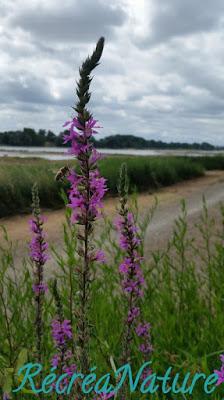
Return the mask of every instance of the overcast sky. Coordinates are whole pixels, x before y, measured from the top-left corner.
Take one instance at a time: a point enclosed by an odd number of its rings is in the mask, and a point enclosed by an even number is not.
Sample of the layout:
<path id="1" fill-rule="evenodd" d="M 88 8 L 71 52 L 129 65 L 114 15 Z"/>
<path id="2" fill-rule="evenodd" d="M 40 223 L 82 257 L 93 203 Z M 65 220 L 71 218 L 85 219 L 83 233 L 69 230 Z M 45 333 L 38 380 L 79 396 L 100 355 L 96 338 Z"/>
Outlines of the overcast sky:
<path id="1" fill-rule="evenodd" d="M 56 133 L 60 133 L 63 122 L 72 115 L 72 107 L 75 102 L 75 83 L 78 78 L 78 68 L 87 55 L 91 53 L 99 36 L 105 36 L 105 47 L 100 66 L 95 70 L 92 88 L 91 110 L 103 127 L 99 137 L 115 134 L 132 134 L 151 139 L 170 141 L 200 142 L 204 141 L 224 145 L 224 0 L 42 0 L 0 0 L 0 131 L 27 127 L 51 129 Z"/>

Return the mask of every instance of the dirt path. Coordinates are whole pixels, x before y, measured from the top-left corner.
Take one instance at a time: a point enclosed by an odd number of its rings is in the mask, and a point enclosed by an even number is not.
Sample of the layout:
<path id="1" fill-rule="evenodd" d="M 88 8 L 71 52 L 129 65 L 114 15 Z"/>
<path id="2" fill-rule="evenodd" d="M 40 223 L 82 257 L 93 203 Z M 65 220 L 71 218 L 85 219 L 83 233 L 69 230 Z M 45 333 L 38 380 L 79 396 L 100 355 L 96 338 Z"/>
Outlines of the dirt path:
<path id="1" fill-rule="evenodd" d="M 180 210 L 180 199 L 185 198 L 187 203 L 189 224 L 193 226 L 193 222 L 197 219 L 201 209 L 202 203 L 202 196 L 205 195 L 210 211 L 215 214 L 219 202 L 224 201 L 224 171 L 210 171 L 203 177 L 184 182 L 159 190 L 156 194 L 159 203 L 156 212 L 147 232 L 147 239 L 150 249 L 158 248 L 168 238 L 173 225 L 174 221 Z M 7 228 L 10 238 L 15 241 L 18 241 L 20 258 L 27 253 L 27 242 L 30 236 L 28 222 L 31 216 L 15 216 L 17 217 L 5 218 L 0 219 L 0 224 L 2 224 Z M 47 217 L 46 229 L 48 233 L 49 242 L 60 247 L 62 234 L 62 223 L 64 220 L 64 210 L 48 211 L 44 213 Z M 154 204 L 154 194 L 140 194 L 138 198 L 140 210 L 145 210 Z M 110 198 L 105 201 L 105 212 L 112 217 L 116 213 L 115 208 L 118 200 Z M 0 242 L 3 240 L 0 236 Z"/>

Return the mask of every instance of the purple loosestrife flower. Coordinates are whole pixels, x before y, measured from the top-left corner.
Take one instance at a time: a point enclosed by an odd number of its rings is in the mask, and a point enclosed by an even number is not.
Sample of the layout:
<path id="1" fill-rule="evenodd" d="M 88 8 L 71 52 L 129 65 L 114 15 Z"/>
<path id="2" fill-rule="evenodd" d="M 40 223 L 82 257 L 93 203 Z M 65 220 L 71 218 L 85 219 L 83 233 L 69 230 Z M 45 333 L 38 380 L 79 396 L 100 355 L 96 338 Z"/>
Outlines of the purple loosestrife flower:
<path id="1" fill-rule="evenodd" d="M 76 312 L 78 340 L 77 352 L 80 363 L 80 368 L 83 373 L 87 372 L 89 368 L 89 342 L 90 334 L 89 330 L 90 322 L 89 323 L 90 315 L 89 310 L 92 278 L 91 263 L 96 261 L 101 262 L 105 262 L 105 258 L 101 250 L 95 250 L 92 241 L 95 220 L 101 216 L 102 200 L 107 190 L 106 181 L 100 174 L 97 165 L 100 155 L 94 147 L 93 140 L 93 135 L 97 133 L 98 126 L 96 121 L 85 107 L 90 99 L 89 87 L 92 79 L 90 75 L 92 71 L 98 64 L 101 57 L 104 45 L 104 40 L 102 37 L 98 42 L 96 48 L 91 57 L 88 57 L 80 69 L 80 77 L 77 90 L 78 102 L 74 108 L 78 115 L 66 122 L 64 125 L 69 131 L 64 137 L 64 143 L 70 143 L 69 153 L 75 156 L 77 160 L 77 169 L 69 172 L 68 181 L 70 182 L 69 199 L 68 207 L 72 209 L 71 221 L 79 227 L 78 237 L 79 241 L 79 245 L 77 251 L 81 261 L 79 266 L 76 271 L 78 276 L 79 296 L 79 302 Z"/>
<path id="2" fill-rule="evenodd" d="M 134 308 L 130 308 L 128 311 L 128 315 L 127 319 L 128 323 L 131 323 L 136 320 L 137 316 L 138 318 L 140 314 L 140 308 L 138 307 L 132 307 Z"/>
<path id="3" fill-rule="evenodd" d="M 56 352 L 53 356 L 51 360 L 52 367 L 56 367 L 58 370 L 60 375 L 65 373 L 71 376 L 77 369 L 76 365 L 73 362 L 73 354 L 70 348 L 73 338 L 72 330 L 71 321 L 67 319 L 64 319 L 63 314 L 61 299 L 58 291 L 57 284 L 57 280 L 55 280 L 53 287 L 53 294 L 55 301 L 57 310 L 57 314 L 56 318 L 52 321 L 51 325 L 52 331 L 52 336 L 56 350 Z M 68 380 L 66 377 L 61 383 L 61 389 L 68 384 Z"/>
<path id="4" fill-rule="evenodd" d="M 43 225 L 45 221 L 44 217 L 40 215 L 37 216 L 39 217 L 35 217 L 29 221 L 31 230 L 32 234 L 33 232 L 33 237 L 30 243 L 30 256 L 33 262 L 37 263 L 41 265 L 44 265 L 48 259 L 49 258 L 46 252 L 48 248 L 48 244 L 45 240 L 45 235 L 43 232 Z"/>
<path id="5" fill-rule="evenodd" d="M 94 254 L 95 260 L 96 261 L 101 263 L 105 263 L 106 261 L 105 253 L 101 250 L 99 250 Z"/>
<path id="6" fill-rule="evenodd" d="M 221 370 L 214 370 L 214 374 L 215 372 L 218 377 L 218 380 L 216 384 L 218 386 L 223 383 L 224 383 L 224 365 L 222 365 L 220 369 Z"/>
<path id="7" fill-rule="evenodd" d="M 218 386 L 223 383 L 224 383 L 224 354 L 222 354 L 221 356 L 220 354 L 220 359 L 222 364 L 220 370 L 214 370 L 214 373 L 217 375 L 218 379 L 216 385 Z"/>
<path id="8" fill-rule="evenodd" d="M 126 336 L 124 344 L 124 353 L 122 362 L 127 362 L 130 357 L 130 347 L 133 337 L 134 329 L 137 319 L 140 315 L 139 300 L 143 295 L 143 291 L 145 283 L 141 267 L 142 257 L 139 255 L 138 248 L 140 241 L 137 228 L 134 222 L 133 214 L 128 211 L 129 210 L 125 206 L 125 210 L 121 210 L 120 218 L 115 223 L 119 233 L 119 241 L 121 249 L 125 251 L 127 254 L 120 265 L 119 270 L 122 278 L 121 283 L 123 291 L 127 299 L 128 305 L 128 313 L 126 322 L 127 326 Z"/>
<path id="9" fill-rule="evenodd" d="M 119 241 L 121 249 L 126 250 L 130 249 L 130 245 L 133 246 L 133 249 L 137 247 L 140 243 L 140 239 L 137 235 L 138 230 L 136 226 L 135 226 L 133 214 L 131 212 L 127 212 L 125 220 L 122 215 L 120 218 L 119 216 L 115 223 L 116 226 L 120 233 L 120 239 Z M 131 242 L 130 244 L 130 240 L 131 238 Z"/>
<path id="10" fill-rule="evenodd" d="M 48 286 L 47 284 L 42 282 L 43 283 L 37 284 L 33 284 L 33 286 L 32 287 L 35 294 L 38 295 L 42 293 L 46 293 L 48 290 Z"/>
<path id="11" fill-rule="evenodd" d="M 100 210 L 102 207 L 102 200 L 107 190 L 105 178 L 101 177 L 96 165 L 97 160 L 100 158 L 100 154 L 94 149 L 93 145 L 89 140 L 96 131 L 89 127 L 95 125 L 97 121 L 92 119 L 91 117 L 86 126 L 81 126 L 77 118 L 75 118 L 69 122 L 72 130 L 74 126 L 79 127 L 80 133 L 76 132 L 75 136 L 69 135 L 65 135 L 65 143 L 71 141 L 71 146 L 70 153 L 76 156 L 79 161 L 81 171 L 80 175 L 73 171 L 69 174 L 68 179 L 71 184 L 71 188 L 69 192 L 69 206 L 72 210 L 72 222 L 74 223 L 85 224 L 88 220 L 93 221 L 100 216 Z M 90 125 L 89 122 L 93 122 Z"/>
<path id="12" fill-rule="evenodd" d="M 42 360 L 42 343 L 43 327 L 42 310 L 43 296 L 48 288 L 46 284 L 43 279 L 43 267 L 46 262 L 48 258 L 47 252 L 48 246 L 43 228 L 45 220 L 41 215 L 40 211 L 38 190 L 37 185 L 34 185 L 32 191 L 32 199 L 33 217 L 30 222 L 30 226 L 32 234 L 32 238 L 29 245 L 30 249 L 30 256 L 32 263 L 34 267 L 34 283 L 32 287 L 35 296 L 36 310 L 36 317 L 35 324 L 36 328 L 37 348 L 37 359 L 40 364 Z"/>
<path id="13" fill-rule="evenodd" d="M 56 349 L 57 349 L 58 353 L 54 354 L 51 361 L 53 367 L 61 367 L 61 369 L 68 368 L 70 367 L 65 363 L 72 359 L 73 355 L 70 349 L 67 349 L 73 337 L 72 333 L 71 322 L 68 320 L 59 320 L 59 316 L 58 319 L 53 320 L 51 325 L 52 329 L 52 335 Z"/>
<path id="14" fill-rule="evenodd" d="M 70 339 L 72 338 L 71 322 L 69 320 L 65 320 L 61 322 L 58 320 L 53 320 L 52 323 L 52 336 L 57 346 L 58 345 L 59 346 L 64 345 L 67 338 Z"/>
<path id="15" fill-rule="evenodd" d="M 150 333 L 149 334 L 150 328 L 151 327 L 149 323 L 140 323 L 136 328 L 136 332 L 139 337 L 148 337 Z"/>
<path id="16" fill-rule="evenodd" d="M 42 215 L 41 217 L 38 207 L 34 211 L 34 217 L 29 221 L 31 230 L 33 236 L 29 245 L 30 249 L 30 257 L 36 268 L 34 272 L 35 279 L 35 283 L 33 285 L 33 289 L 34 293 L 38 296 L 42 293 L 44 294 L 48 289 L 47 284 L 43 282 L 43 266 L 49 258 L 47 252 L 48 248 L 48 244 L 46 241 L 46 236 L 43 230 L 43 225 L 46 220 Z"/>
<path id="17" fill-rule="evenodd" d="M 119 271 L 121 276 L 121 284 L 127 303 L 127 316 L 125 320 L 125 323 L 123 339 L 123 346 L 122 363 L 129 362 L 131 357 L 131 348 L 134 336 L 137 335 L 139 339 L 139 350 L 142 354 L 144 359 L 148 358 L 152 351 L 150 329 L 150 324 L 142 321 L 142 315 L 140 305 L 140 301 L 144 294 L 145 282 L 142 269 L 142 264 L 143 258 L 140 251 L 140 244 L 141 242 L 138 233 L 138 229 L 134 220 L 134 216 L 130 211 L 128 205 L 128 189 L 126 165 L 124 163 L 121 167 L 119 184 L 118 189 L 120 197 L 120 203 L 119 218 L 114 222 L 119 234 L 119 244 L 124 253 L 124 257 L 122 262 L 119 267 Z"/>
<path id="18" fill-rule="evenodd" d="M 72 210 L 71 223 L 78 223 L 80 244 L 78 252 L 81 258 L 83 258 L 82 270 L 79 269 L 80 312 L 77 314 L 78 324 L 79 346 L 84 349 L 85 355 L 81 355 L 82 370 L 87 370 L 88 360 L 86 347 L 88 342 L 88 324 L 87 320 L 88 316 L 86 311 L 89 297 L 89 285 L 91 278 L 90 263 L 96 261 L 101 263 L 105 263 L 105 256 L 102 250 L 94 250 L 91 240 L 91 235 L 93 231 L 93 222 L 101 216 L 100 209 L 103 207 L 102 202 L 104 195 L 107 190 L 105 178 L 101 177 L 96 165 L 99 156 L 90 141 L 96 121 L 91 118 L 82 128 L 81 132 L 76 132 L 74 135 L 74 130 L 65 140 L 71 140 L 71 150 L 72 154 L 76 155 L 79 163 L 80 173 L 73 171 L 69 174 L 68 179 L 71 184 L 71 188 L 69 191 L 69 206 Z M 70 124 L 72 128 L 77 127 L 81 130 L 81 126 L 77 118 L 74 118 Z"/>
<path id="19" fill-rule="evenodd" d="M 151 339 L 150 330 L 151 327 L 149 323 L 144 322 L 144 323 L 141 322 L 136 328 L 136 332 L 137 336 L 141 339 L 141 343 L 139 347 L 140 352 L 147 356 L 151 354 L 153 350 L 151 343 Z"/>

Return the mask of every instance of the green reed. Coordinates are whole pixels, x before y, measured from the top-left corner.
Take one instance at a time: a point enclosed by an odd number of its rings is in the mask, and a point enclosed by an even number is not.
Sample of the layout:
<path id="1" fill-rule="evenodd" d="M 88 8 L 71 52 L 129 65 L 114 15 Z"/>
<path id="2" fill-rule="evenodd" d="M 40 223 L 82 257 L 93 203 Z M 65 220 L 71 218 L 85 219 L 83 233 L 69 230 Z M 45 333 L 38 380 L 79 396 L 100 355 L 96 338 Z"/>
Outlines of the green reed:
<path id="1" fill-rule="evenodd" d="M 29 159 L 4 159 L 0 160 L 0 218 L 6 216 L 30 212 L 31 197 L 30 188 L 34 184 L 32 183 L 37 181 L 42 207 L 52 209 L 63 207 L 63 202 L 61 198 L 60 191 L 67 188 L 65 181 L 59 182 L 54 180 L 56 172 L 66 163 L 63 161 L 58 162 L 36 159 Z M 203 167 L 200 163 L 196 163 L 187 158 L 171 157 L 143 157 L 139 156 L 133 157 L 114 156 L 106 158 L 99 163 L 101 174 L 107 178 L 110 190 L 109 195 L 117 195 L 117 179 L 120 167 L 123 162 L 127 163 L 129 173 L 130 187 L 130 191 L 153 191 L 161 187 L 170 185 L 183 180 L 189 179 L 203 175 L 204 171 Z M 75 163 L 73 161 L 68 161 L 69 166 Z"/>

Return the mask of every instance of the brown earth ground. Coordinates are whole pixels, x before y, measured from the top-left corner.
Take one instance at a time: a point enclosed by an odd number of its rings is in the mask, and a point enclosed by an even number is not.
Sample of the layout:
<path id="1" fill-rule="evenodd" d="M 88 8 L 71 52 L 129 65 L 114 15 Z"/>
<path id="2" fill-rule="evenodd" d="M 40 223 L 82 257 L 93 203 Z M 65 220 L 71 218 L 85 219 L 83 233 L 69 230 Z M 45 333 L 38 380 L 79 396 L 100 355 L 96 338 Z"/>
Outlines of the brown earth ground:
<path id="1" fill-rule="evenodd" d="M 152 221 L 147 229 L 146 240 L 146 245 L 147 253 L 151 251 L 163 247 L 167 241 L 173 228 L 174 222 L 180 211 L 180 201 L 184 198 L 187 204 L 189 228 L 191 234 L 195 234 L 195 222 L 197 222 L 202 208 L 202 196 L 205 196 L 211 215 L 217 218 L 217 223 L 221 222 L 218 204 L 224 201 L 224 171 L 210 171 L 203 177 L 179 183 L 159 190 L 155 193 L 151 194 L 145 193 L 138 195 L 139 210 L 143 213 L 153 205 L 155 200 L 155 194 L 158 200 L 158 205 Z M 27 255 L 27 242 L 30 237 L 28 222 L 30 215 L 19 215 L 13 217 L 0 219 L 0 224 L 5 226 L 12 241 L 18 241 L 18 246 L 17 261 L 21 260 L 23 256 Z M 56 245 L 59 250 L 62 243 L 62 224 L 64 221 L 64 210 L 51 211 L 45 210 L 44 214 L 47 216 L 46 229 L 50 244 Z M 105 200 L 105 214 L 112 217 L 116 212 L 117 199 L 113 198 L 109 198 Z M 0 243 L 3 241 L 0 235 Z"/>

